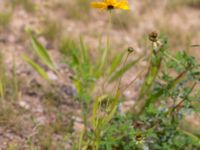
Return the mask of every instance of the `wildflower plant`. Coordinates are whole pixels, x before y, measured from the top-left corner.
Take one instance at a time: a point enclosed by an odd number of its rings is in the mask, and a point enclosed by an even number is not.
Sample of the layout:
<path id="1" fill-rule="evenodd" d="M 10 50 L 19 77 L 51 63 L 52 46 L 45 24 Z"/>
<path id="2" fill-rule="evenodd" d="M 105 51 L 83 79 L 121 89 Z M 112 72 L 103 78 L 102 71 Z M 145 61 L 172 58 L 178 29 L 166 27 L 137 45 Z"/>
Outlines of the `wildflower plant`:
<path id="1" fill-rule="evenodd" d="M 179 149 L 188 149 L 195 150 L 200 148 L 200 138 L 198 134 L 192 133 L 180 127 L 180 123 L 188 112 L 195 112 L 194 106 L 200 103 L 200 95 L 198 87 L 200 76 L 199 66 L 194 57 L 190 56 L 184 51 L 173 54 L 170 52 L 167 39 L 156 32 L 149 33 L 150 52 L 147 70 L 144 70 L 145 74 L 143 76 L 144 80 L 141 86 L 134 105 L 124 114 L 120 111 L 119 106 L 123 98 L 123 91 L 135 82 L 137 78 L 130 82 L 126 88 L 122 87 L 122 79 L 124 74 L 131 68 L 139 63 L 143 56 L 135 57 L 134 52 L 134 48 L 128 47 L 123 53 L 117 53 L 113 56 L 109 58 L 109 51 L 111 51 L 110 42 L 108 33 L 108 41 L 105 49 L 99 48 L 101 56 L 94 59 L 90 53 L 90 49 L 81 37 L 78 42 L 69 38 L 65 38 L 61 41 L 59 49 L 63 56 L 64 60 L 73 71 L 74 74 L 72 80 L 77 92 L 75 99 L 81 103 L 82 107 L 84 126 L 84 130 L 79 134 L 79 139 L 72 144 L 72 149 L 85 150 L 91 149 L 94 150 L 113 150 L 118 149 L 123 150 L 154 149 L 158 150 Z M 110 13 L 116 9 L 129 10 L 130 6 L 126 0 L 119 1 L 115 0 L 105 0 L 97 2 L 92 2 L 91 7 L 106 10 Z M 32 45 L 37 55 L 47 67 L 57 73 L 58 72 L 52 60 L 47 51 L 37 40 L 33 35 L 32 37 Z M 48 77 L 44 69 L 38 64 L 23 54 L 24 60 L 28 62 L 43 78 L 49 81 Z M 110 93 L 104 89 L 114 81 L 115 87 Z M 103 84 L 97 84 L 99 80 L 103 80 Z M 132 61 L 129 57 L 134 55 Z"/>

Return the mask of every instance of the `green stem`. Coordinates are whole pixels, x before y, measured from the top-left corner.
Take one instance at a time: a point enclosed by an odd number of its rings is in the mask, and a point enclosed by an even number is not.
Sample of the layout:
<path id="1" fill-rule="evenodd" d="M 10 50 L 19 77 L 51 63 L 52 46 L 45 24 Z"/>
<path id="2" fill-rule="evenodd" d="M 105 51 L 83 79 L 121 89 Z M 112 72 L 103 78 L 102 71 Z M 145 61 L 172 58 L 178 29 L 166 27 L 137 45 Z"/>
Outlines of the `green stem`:
<path id="1" fill-rule="evenodd" d="M 163 57 L 160 51 L 161 51 L 161 49 L 160 47 L 156 53 L 154 50 L 153 43 L 152 45 L 152 52 L 151 56 L 152 55 L 151 59 L 150 64 L 147 75 L 144 82 L 142 86 L 138 97 L 135 104 L 134 105 L 132 109 L 134 113 L 136 113 L 142 110 L 138 110 L 138 108 L 141 109 L 140 107 L 141 103 L 144 103 L 144 98 L 145 100 L 146 95 L 148 95 L 151 88 L 157 76 L 160 69 L 161 64 Z"/>
<path id="2" fill-rule="evenodd" d="M 115 96 L 116 98 L 119 93 L 122 79 L 123 76 L 121 76 L 118 83 L 116 92 Z M 122 66 L 123 67 L 124 67 L 127 61 L 129 56 L 130 56 L 130 52 L 129 51 Z"/>

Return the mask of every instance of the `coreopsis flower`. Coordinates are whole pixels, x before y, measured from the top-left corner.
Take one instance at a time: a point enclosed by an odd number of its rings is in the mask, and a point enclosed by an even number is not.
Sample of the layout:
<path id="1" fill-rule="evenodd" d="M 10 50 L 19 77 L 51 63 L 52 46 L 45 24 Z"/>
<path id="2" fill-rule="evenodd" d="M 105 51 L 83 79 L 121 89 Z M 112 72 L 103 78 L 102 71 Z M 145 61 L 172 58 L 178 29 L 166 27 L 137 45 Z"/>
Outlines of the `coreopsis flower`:
<path id="1" fill-rule="evenodd" d="M 127 0 L 120 0 L 122 1 L 114 0 L 103 0 L 100 2 L 92 2 L 91 5 L 93 8 L 102 9 L 112 11 L 110 10 L 118 9 L 129 10 L 130 8 Z"/>

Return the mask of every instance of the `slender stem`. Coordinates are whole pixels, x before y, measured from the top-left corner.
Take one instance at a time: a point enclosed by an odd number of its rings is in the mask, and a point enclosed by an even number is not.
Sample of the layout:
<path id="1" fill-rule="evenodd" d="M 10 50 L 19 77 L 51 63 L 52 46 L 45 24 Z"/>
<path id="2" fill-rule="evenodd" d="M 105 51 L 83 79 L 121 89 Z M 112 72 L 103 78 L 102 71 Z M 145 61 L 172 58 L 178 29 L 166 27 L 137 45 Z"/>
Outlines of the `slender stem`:
<path id="1" fill-rule="evenodd" d="M 176 109 L 177 111 L 176 112 L 178 113 L 182 106 L 182 105 L 186 99 L 185 97 L 184 99 L 179 102 L 172 110 L 172 114 Z M 191 95 L 190 94 L 194 89 L 197 84 L 197 82 L 195 82 L 192 86 L 187 96 Z"/>
<path id="2" fill-rule="evenodd" d="M 180 62 L 181 61 L 179 61 L 175 58 L 166 52 L 164 52 L 164 55 L 168 57 L 169 59 L 173 60 L 179 64 L 182 65 Z"/>
<path id="3" fill-rule="evenodd" d="M 13 98 L 16 99 L 18 98 L 18 92 L 17 94 L 18 90 L 18 84 L 16 72 L 16 65 L 15 54 L 13 54 L 13 89 L 14 93 Z"/>
<path id="4" fill-rule="evenodd" d="M 116 92 L 115 96 L 117 96 L 119 92 L 121 84 L 122 78 L 124 76 L 121 76 L 118 83 Z M 122 66 L 123 67 L 124 67 L 127 61 L 130 54 L 130 53 L 129 51 Z"/>
<path id="5" fill-rule="evenodd" d="M 106 53 L 108 53 L 110 49 L 111 45 L 110 47 L 110 32 L 112 28 L 112 13 L 113 12 L 109 11 L 109 17 L 108 21 L 107 34 L 106 49 Z M 107 80 L 106 75 L 106 71 L 105 73 L 106 69 L 103 73 L 103 79 L 106 78 L 103 82 L 102 87 L 102 91 L 101 89 L 103 95 L 104 92 L 105 94 L 105 85 Z M 104 56 L 106 56 L 105 60 L 107 60 L 104 62 L 108 62 L 107 54 Z M 104 63 L 102 67 L 104 67 L 105 64 Z"/>
<path id="6" fill-rule="evenodd" d="M 108 63 L 108 56 L 107 58 L 110 48 L 110 32 L 112 28 L 112 13 L 113 12 L 109 11 L 109 18 L 107 32 L 107 39 L 106 43 L 107 41 L 106 45 L 107 43 L 105 58 L 104 57 L 106 63 L 107 61 Z M 101 128 L 100 130 L 99 126 L 95 128 L 94 131 L 95 135 L 95 139 L 92 144 L 92 146 L 94 150 L 98 150 L 99 149 L 99 145 L 101 138 Z M 105 78 L 104 82 L 103 80 L 102 89 L 102 94 L 106 92 L 103 92 L 106 90 L 104 90 L 105 88 L 105 84 L 107 80 L 106 75 L 106 69 L 103 73 L 103 79 Z M 103 68 L 105 64 L 104 62 L 103 66 Z"/>
<path id="7" fill-rule="evenodd" d="M 135 78 L 129 83 L 128 84 L 123 90 L 122 88 L 122 92 L 128 89 L 138 78 L 142 73 L 144 71 L 140 71 L 142 72 L 139 72 Z"/>
<path id="8" fill-rule="evenodd" d="M 183 133 L 193 138 L 194 139 L 199 141 L 200 143 L 200 138 L 197 136 L 187 131 L 180 128 L 178 130 Z"/>

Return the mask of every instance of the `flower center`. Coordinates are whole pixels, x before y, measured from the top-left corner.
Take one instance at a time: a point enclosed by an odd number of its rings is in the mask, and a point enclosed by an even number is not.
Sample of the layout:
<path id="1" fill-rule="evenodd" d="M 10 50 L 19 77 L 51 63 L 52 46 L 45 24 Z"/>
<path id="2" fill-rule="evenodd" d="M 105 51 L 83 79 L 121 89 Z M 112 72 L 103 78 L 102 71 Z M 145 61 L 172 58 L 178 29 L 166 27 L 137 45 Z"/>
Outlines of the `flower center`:
<path id="1" fill-rule="evenodd" d="M 138 135 L 134 138 L 138 141 L 140 141 L 144 138 L 140 135 Z"/>
<path id="2" fill-rule="evenodd" d="M 107 9 L 110 10 L 114 9 L 114 6 L 113 5 L 109 5 L 108 4 Z"/>

